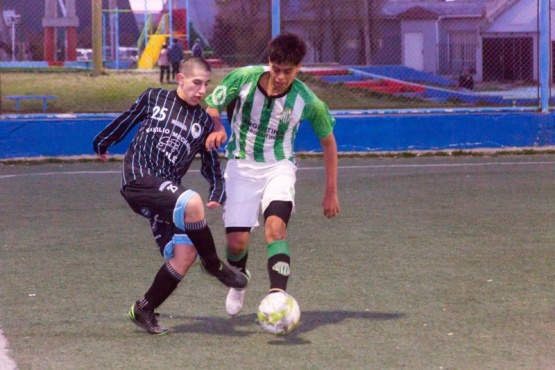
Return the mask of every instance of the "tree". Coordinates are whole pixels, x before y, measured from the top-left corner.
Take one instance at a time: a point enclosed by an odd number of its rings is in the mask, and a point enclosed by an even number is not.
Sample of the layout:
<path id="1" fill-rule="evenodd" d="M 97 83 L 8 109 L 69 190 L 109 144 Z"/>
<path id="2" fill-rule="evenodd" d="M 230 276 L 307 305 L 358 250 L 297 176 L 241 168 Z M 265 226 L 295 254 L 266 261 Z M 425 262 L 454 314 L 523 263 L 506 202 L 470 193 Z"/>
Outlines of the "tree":
<path id="1" fill-rule="evenodd" d="M 225 60 L 228 64 L 232 66 L 263 62 L 265 61 L 266 49 L 267 44 L 271 37 L 271 21 L 269 4 L 267 0 L 216 0 L 219 9 L 216 18 L 216 24 L 212 43 L 215 55 Z"/>

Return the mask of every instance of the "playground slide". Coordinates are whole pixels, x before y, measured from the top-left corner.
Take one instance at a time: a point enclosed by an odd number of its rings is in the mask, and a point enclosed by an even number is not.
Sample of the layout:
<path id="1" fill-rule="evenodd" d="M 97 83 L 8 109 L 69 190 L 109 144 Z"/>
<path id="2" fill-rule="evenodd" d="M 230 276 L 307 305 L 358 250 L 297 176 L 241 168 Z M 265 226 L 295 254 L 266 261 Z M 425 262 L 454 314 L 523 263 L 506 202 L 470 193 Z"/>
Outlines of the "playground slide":
<path id="1" fill-rule="evenodd" d="M 165 35 L 150 35 L 148 42 L 139 60 L 138 65 L 138 69 L 149 69 L 153 68 L 156 63 L 163 44 L 166 42 L 167 36 Z"/>

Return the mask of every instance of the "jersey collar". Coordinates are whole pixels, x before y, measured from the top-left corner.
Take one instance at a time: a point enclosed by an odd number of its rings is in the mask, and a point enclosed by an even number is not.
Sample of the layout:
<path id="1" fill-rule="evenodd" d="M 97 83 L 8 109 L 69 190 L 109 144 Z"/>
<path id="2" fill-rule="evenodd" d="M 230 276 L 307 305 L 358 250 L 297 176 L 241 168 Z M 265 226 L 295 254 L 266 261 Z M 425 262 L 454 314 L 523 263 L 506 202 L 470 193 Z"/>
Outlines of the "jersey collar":
<path id="1" fill-rule="evenodd" d="M 258 80 L 257 85 L 258 88 L 266 98 L 270 99 L 274 99 L 283 97 L 287 95 L 291 90 L 294 82 L 282 93 L 278 95 L 272 95 L 271 97 L 263 87 L 261 83 L 261 81 L 262 77 L 269 73 L 269 71 L 264 71 L 260 76 Z"/>

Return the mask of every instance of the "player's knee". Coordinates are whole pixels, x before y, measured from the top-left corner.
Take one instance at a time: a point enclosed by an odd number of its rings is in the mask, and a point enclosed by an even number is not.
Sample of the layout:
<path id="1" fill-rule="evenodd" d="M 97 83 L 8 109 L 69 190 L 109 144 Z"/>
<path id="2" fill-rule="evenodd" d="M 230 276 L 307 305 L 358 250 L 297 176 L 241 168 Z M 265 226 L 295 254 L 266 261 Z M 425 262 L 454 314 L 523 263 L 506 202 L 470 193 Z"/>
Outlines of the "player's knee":
<path id="1" fill-rule="evenodd" d="M 188 201 L 185 210 L 185 222 L 194 222 L 198 221 L 203 220 L 205 216 L 204 213 L 204 207 L 202 199 L 198 193 L 194 192 Z"/>
<path id="2" fill-rule="evenodd" d="M 272 217 L 268 219 L 265 228 L 265 237 L 267 242 L 270 243 L 279 240 L 284 240 L 287 238 L 286 227 L 285 223 L 280 219 L 276 217 Z M 268 222 L 272 220 L 276 222 Z"/>
<path id="3" fill-rule="evenodd" d="M 288 201 L 272 201 L 268 206 L 264 212 L 265 222 L 265 234 L 267 242 L 272 242 L 278 240 L 285 240 L 287 236 L 286 233 L 287 224 L 289 220 L 292 210 L 292 202 Z"/>
<path id="4" fill-rule="evenodd" d="M 174 245 L 174 254 L 170 261 L 173 268 L 180 274 L 184 276 L 196 260 L 197 256 L 197 251 L 193 246 L 189 245 Z"/>
<path id="5" fill-rule="evenodd" d="M 287 237 L 286 229 L 287 231 L 287 226 L 283 219 L 277 216 L 273 215 L 274 216 L 270 216 L 266 219 L 265 226 L 265 237 L 267 242 L 273 242 L 279 240 L 285 240 Z"/>
<path id="6" fill-rule="evenodd" d="M 287 226 L 292 212 L 293 204 L 291 201 L 272 201 L 267 207 L 264 211 L 264 216 L 266 224 L 271 216 L 275 216 L 281 219 L 286 226 Z"/>
<path id="7" fill-rule="evenodd" d="M 226 228 L 226 246 L 229 251 L 233 254 L 239 254 L 243 252 L 246 248 L 249 240 L 250 232 L 250 228 L 241 228 L 241 231 L 233 231 L 229 230 L 235 228 Z"/>

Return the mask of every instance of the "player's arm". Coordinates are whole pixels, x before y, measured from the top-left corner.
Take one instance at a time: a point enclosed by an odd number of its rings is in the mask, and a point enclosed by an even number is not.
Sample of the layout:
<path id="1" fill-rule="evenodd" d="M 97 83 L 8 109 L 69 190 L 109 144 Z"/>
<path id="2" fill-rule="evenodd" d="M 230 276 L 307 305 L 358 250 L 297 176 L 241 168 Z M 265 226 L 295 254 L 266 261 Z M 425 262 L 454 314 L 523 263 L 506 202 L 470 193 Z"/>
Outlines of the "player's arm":
<path id="1" fill-rule="evenodd" d="M 252 68 L 245 67 L 243 68 L 237 68 L 228 74 L 205 100 L 208 106 L 206 110 L 207 112 L 212 118 L 214 122 L 214 129 L 206 141 L 206 146 L 207 150 L 218 149 L 220 146 L 224 145 L 227 139 L 227 134 L 223 125 L 220 113 L 226 109 L 230 103 L 236 99 L 239 93 L 239 88 L 243 85 L 245 76 L 253 72 Z M 228 116 L 228 122 L 231 122 L 231 117 Z"/>
<path id="2" fill-rule="evenodd" d="M 326 176 L 325 192 L 322 204 L 324 211 L 324 215 L 329 218 L 336 216 L 340 210 L 337 191 L 337 178 L 338 156 L 337 146 L 333 130 L 336 120 L 332 117 L 326 104 L 322 101 L 312 94 L 307 97 L 313 99 L 312 102 L 307 108 L 305 112 L 308 120 L 317 136 L 319 137 L 323 153 L 323 158 Z"/>
<path id="3" fill-rule="evenodd" d="M 215 108 L 209 106 L 206 110 L 207 114 L 211 117 L 214 123 L 213 129 L 212 131 L 206 140 L 205 143 L 206 150 L 214 150 L 219 148 L 226 142 L 227 138 L 227 134 L 224 127 L 221 119 L 220 112 Z"/>
<path id="4" fill-rule="evenodd" d="M 337 190 L 337 179 L 338 157 L 337 144 L 333 133 L 331 133 L 327 136 L 320 140 L 323 152 L 323 158 L 326 176 L 326 181 L 325 192 L 322 204 L 324 209 L 324 214 L 327 218 L 331 218 L 337 215 L 340 211 Z"/>
<path id="5" fill-rule="evenodd" d="M 97 134 L 93 140 L 93 149 L 97 156 L 104 162 L 108 160 L 108 153 L 107 149 L 112 145 L 116 144 L 122 140 L 136 124 L 140 122 L 145 118 L 146 106 L 148 99 L 146 90 L 135 103 L 106 126 L 101 132 Z"/>
<path id="6" fill-rule="evenodd" d="M 209 182 L 210 186 L 208 199 L 206 204 L 207 208 L 214 208 L 224 204 L 226 197 L 224 180 L 218 155 L 217 150 L 204 150 L 200 152 L 202 164 L 201 173 L 205 179 Z"/>

